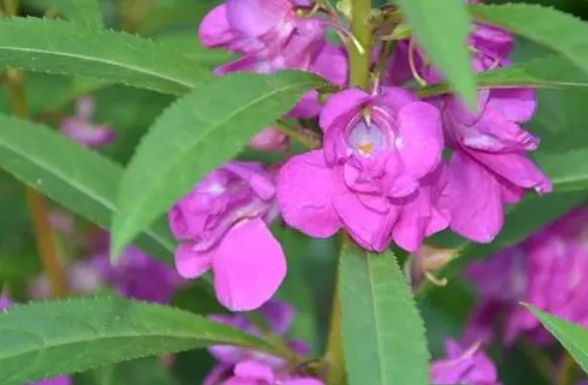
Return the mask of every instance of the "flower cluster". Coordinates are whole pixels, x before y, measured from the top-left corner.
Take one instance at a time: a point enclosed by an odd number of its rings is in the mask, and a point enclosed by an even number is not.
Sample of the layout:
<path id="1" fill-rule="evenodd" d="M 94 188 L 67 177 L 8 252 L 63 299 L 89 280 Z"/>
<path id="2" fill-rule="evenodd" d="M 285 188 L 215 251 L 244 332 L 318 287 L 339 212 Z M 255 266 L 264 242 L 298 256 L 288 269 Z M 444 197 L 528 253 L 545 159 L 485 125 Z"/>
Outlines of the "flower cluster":
<path id="1" fill-rule="evenodd" d="M 370 53 L 378 68 L 372 73 L 373 83 L 370 91 L 348 86 L 347 50 L 327 40 L 326 31 L 332 27 L 345 42 L 358 44 L 347 30 L 343 19 L 329 6 L 307 0 L 228 0 L 204 17 L 199 29 L 200 40 L 208 47 L 225 49 L 240 55 L 239 59 L 215 69 L 217 75 L 238 71 L 269 73 L 285 69 L 297 69 L 318 74 L 340 89 L 325 100 L 315 91 L 308 94 L 283 118 L 307 119 L 317 116 L 319 129 L 311 134 L 322 137 L 322 146 L 294 156 L 278 167 L 276 178 L 257 163 L 230 162 L 210 174 L 169 212 L 171 229 L 181 244 L 176 253 L 176 267 L 184 277 L 193 278 L 212 268 L 219 301 L 232 310 L 250 310 L 259 307 L 271 297 L 283 279 L 286 267 L 282 250 L 265 225 L 279 213 L 288 225 L 312 237 L 327 238 L 344 228 L 361 247 L 378 252 L 383 251 L 393 243 L 410 252 L 417 251 L 426 237 L 448 228 L 474 241 L 490 242 L 502 228 L 504 205 L 519 202 L 528 188 L 543 194 L 551 190 L 551 183 L 526 155 L 539 146 L 539 140 L 519 126 L 533 117 L 536 105 L 533 89 L 495 89 L 478 91 L 478 111 L 469 110 L 459 97 L 450 93 L 422 99 L 405 85 L 413 81 L 431 85 L 443 81 L 443 74 L 432 66 L 412 38 L 398 41 L 392 53 L 377 49 Z M 467 43 L 472 52 L 472 67 L 480 72 L 508 65 L 513 42 L 508 32 L 484 25 L 475 25 Z M 263 150 L 285 150 L 288 145 L 287 138 L 273 126 L 252 138 L 251 146 Z"/>
<path id="2" fill-rule="evenodd" d="M 324 385 L 323 382 L 306 374 L 295 373 L 289 367 L 288 363 L 282 358 L 233 346 L 222 346 L 210 346 L 209 351 L 212 356 L 220 362 L 210 373 L 202 385 L 271 385 L 275 384 L 292 385 Z M 259 313 L 275 335 L 283 337 L 288 330 L 295 316 L 295 311 L 290 305 L 270 300 L 259 309 Z M 238 314 L 233 316 L 225 315 L 214 315 L 210 317 L 215 321 L 241 329 L 252 335 L 260 335 L 264 332 L 244 315 Z M 288 345 L 294 354 L 304 355 L 308 353 L 308 346 L 303 341 L 291 341 Z"/>
<path id="3" fill-rule="evenodd" d="M 175 253 L 176 269 L 185 278 L 197 277 L 212 269 L 214 276 L 214 284 L 218 300 L 229 309 L 238 311 L 251 310 L 257 308 L 270 299 L 285 277 L 286 271 L 286 259 L 281 246 L 271 233 L 267 225 L 277 214 L 275 202 L 276 190 L 272 175 L 262 164 L 255 162 L 240 162 L 234 161 L 211 173 L 169 211 L 169 221 L 172 232 L 181 242 Z"/>
<path id="4" fill-rule="evenodd" d="M 211 346 L 208 351 L 218 362 L 204 381 L 203 385 L 271 385 L 275 384 L 294 385 L 325 385 L 322 381 L 302 371 L 294 372 L 283 359 L 263 353 L 232 346 Z M 468 384 L 473 385 L 501 385 L 497 378 L 497 372 L 493 363 L 479 348 L 479 344 L 464 348 L 454 341 L 450 340 L 446 342 L 447 357 L 433 361 L 430 368 L 431 382 L 436 385 Z M 283 338 L 294 319 L 295 313 L 294 309 L 287 304 L 275 301 L 269 301 L 258 310 L 260 314 L 271 330 L 273 334 Z M 262 336 L 263 330 L 242 314 L 235 315 L 214 315 L 210 317 L 214 320 L 241 329 L 253 335 Z M 302 359 L 308 352 L 308 348 L 303 341 L 290 341 L 288 345 L 292 352 L 298 355 L 298 359 Z"/>
<path id="5" fill-rule="evenodd" d="M 534 316 L 518 303 L 523 302 L 529 303 L 547 312 L 584 326 L 588 327 L 588 310 L 585 305 L 586 294 L 588 294 L 588 209 L 575 209 L 558 220 L 535 233 L 519 244 L 502 250 L 498 254 L 487 260 L 474 263 L 467 269 L 467 274 L 477 285 L 483 300 L 471 317 L 466 337 L 467 341 L 478 340 L 490 343 L 495 337 L 497 327 L 501 333 L 504 342 L 511 343 L 520 335 L 524 335 L 540 344 L 548 344 L 554 341 Z"/>

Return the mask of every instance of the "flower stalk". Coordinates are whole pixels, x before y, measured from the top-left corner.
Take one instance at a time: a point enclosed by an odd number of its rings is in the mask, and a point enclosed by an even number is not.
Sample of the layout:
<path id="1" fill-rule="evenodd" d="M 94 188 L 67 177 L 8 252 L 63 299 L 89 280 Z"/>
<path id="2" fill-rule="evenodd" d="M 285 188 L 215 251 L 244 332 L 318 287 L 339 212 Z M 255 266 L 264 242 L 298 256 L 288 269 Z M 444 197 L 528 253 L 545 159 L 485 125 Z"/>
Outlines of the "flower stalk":
<path id="1" fill-rule="evenodd" d="M 371 2 L 368 0 L 351 0 L 352 19 L 351 24 L 351 32 L 360 46 L 349 44 L 350 70 L 350 82 L 352 86 L 357 86 L 369 91 L 369 74 L 371 54 L 372 38 L 372 25 L 370 24 Z"/>
<path id="2" fill-rule="evenodd" d="M 49 219 L 49 209 L 47 203 L 41 194 L 27 186 L 26 191 L 26 197 L 31 215 L 38 249 L 42 262 L 50 284 L 52 295 L 59 298 L 67 296 L 67 288 L 65 276 L 59 261 L 57 251 L 56 245 Z M 24 91 L 22 74 L 18 70 L 10 69 L 7 74 L 7 79 L 9 87 L 12 105 L 16 115 L 24 119 L 28 118 L 29 114 Z M 13 9 L 17 9 L 16 5 Z"/>

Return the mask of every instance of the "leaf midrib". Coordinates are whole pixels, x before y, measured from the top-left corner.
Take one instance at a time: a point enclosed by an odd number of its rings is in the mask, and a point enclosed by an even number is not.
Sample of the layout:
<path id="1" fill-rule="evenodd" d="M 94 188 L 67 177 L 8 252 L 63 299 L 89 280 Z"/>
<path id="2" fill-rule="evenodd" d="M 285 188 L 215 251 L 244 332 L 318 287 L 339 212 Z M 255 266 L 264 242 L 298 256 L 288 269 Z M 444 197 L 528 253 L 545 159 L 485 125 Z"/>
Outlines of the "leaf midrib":
<path id="1" fill-rule="evenodd" d="M 195 140 L 196 144 L 192 144 L 181 151 L 179 156 L 175 157 L 176 161 L 168 163 L 169 165 L 164 171 L 160 173 L 160 177 L 155 179 L 153 183 L 151 183 L 149 188 L 144 188 L 145 191 L 153 190 L 153 186 L 157 186 L 163 184 L 169 171 L 175 168 L 188 153 L 192 152 L 195 146 L 219 127 L 220 127 L 252 106 L 275 95 L 293 88 L 300 88 L 304 86 L 316 83 L 312 81 L 308 81 L 292 84 L 288 84 L 282 88 L 276 89 L 271 92 L 255 98 L 234 110 L 235 112 L 218 121 L 207 129 Z M 123 233 L 127 231 L 128 224 L 133 222 L 128 218 L 135 220 L 137 209 L 132 210 L 126 210 L 124 220 L 120 226 L 118 233 Z M 152 197 L 147 194 L 141 194 L 147 198 L 134 200 L 135 204 L 128 206 L 132 208 L 143 207 L 146 199 Z M 128 200 L 125 193 L 124 201 Z M 127 236 L 127 239 L 131 237 Z"/>
<path id="2" fill-rule="evenodd" d="M 173 84 L 179 85 L 190 89 L 194 87 L 194 83 L 187 83 L 177 78 L 166 76 L 157 72 L 143 68 L 130 65 L 126 65 L 120 62 L 106 60 L 102 58 L 78 54 L 68 53 L 57 51 L 51 51 L 39 49 L 26 48 L 3 45 L 0 46 L 0 51 L 10 51 L 31 53 L 35 53 L 49 56 L 73 58 L 88 62 L 105 64 L 110 65 L 116 68 L 121 68 L 133 71 L 141 74 L 150 76 L 167 81 Z M 106 75 L 101 77 L 106 78 Z"/>
<path id="3" fill-rule="evenodd" d="M 380 378 L 381 384 L 384 384 L 385 376 L 384 366 L 381 357 L 384 357 L 383 345 L 380 341 L 378 337 L 380 333 L 379 310 L 375 300 L 376 296 L 376 291 L 374 282 L 372 274 L 372 258 L 375 256 L 371 254 L 367 254 L 365 257 L 367 258 L 367 262 L 371 295 L 374 311 L 374 328 L 376 332 L 376 342 L 378 354 L 378 371 L 380 374 Z"/>
<path id="4" fill-rule="evenodd" d="M 53 168 L 47 167 L 47 163 L 42 161 L 36 157 L 25 152 L 18 146 L 10 146 L 10 144 L 2 140 L 3 136 L 0 136 L 0 145 L 8 151 L 13 153 L 24 159 L 29 161 L 39 168 L 52 175 L 67 184 L 77 189 L 81 193 L 92 200 L 96 203 L 112 213 L 117 212 L 113 203 L 105 200 L 98 195 L 94 194 L 92 190 L 87 188 L 84 184 L 75 183 L 71 183 L 71 179 L 66 178 L 63 173 L 59 172 Z M 168 251 L 174 252 L 175 248 L 167 242 L 159 237 L 159 235 L 150 229 L 143 232 L 152 238 Z M 104 158 L 104 163 L 112 167 L 117 168 L 118 166 L 114 163 Z"/>

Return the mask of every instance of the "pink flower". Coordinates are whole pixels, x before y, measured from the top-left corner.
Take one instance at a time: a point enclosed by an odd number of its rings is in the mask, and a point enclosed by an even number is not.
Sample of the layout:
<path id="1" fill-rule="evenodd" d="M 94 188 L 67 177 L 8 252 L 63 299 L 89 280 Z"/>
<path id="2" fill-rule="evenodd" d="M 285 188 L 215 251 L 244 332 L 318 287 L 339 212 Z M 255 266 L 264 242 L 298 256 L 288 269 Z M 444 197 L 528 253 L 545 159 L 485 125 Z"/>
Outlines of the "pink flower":
<path id="1" fill-rule="evenodd" d="M 454 341 L 451 340 L 446 342 L 447 358 L 434 361 L 431 365 L 431 380 L 434 385 L 466 384 L 471 385 L 500 385 L 494 363 L 484 354 L 478 351 L 478 346 L 475 345 L 466 349 L 460 346 Z"/>
<path id="2" fill-rule="evenodd" d="M 213 346 L 209 348 L 209 353 L 220 362 L 209 374 L 203 385 L 272 385 L 277 383 L 285 385 L 324 385 L 322 382 L 309 376 L 291 373 L 287 363 L 282 358 L 233 346 Z M 272 331 L 279 336 L 283 336 L 288 330 L 295 316 L 294 308 L 284 303 L 271 301 L 259 308 L 261 315 L 267 322 Z M 252 335 L 261 335 L 262 331 L 258 328 L 244 315 L 229 316 L 225 315 L 215 315 L 210 318 L 216 321 L 241 329 Z M 302 341 L 291 341 L 289 345 L 296 354 L 306 354 L 308 349 Z"/>
<path id="3" fill-rule="evenodd" d="M 456 96 L 448 96 L 443 100 L 442 115 L 448 145 L 455 150 L 449 165 L 449 180 L 447 188 L 443 195 L 443 203 L 451 212 L 452 221 L 451 226 L 452 230 L 470 239 L 480 242 L 491 242 L 503 226 L 503 205 L 516 203 L 521 200 L 526 189 L 535 189 L 539 194 L 549 193 L 553 187 L 547 178 L 528 157 L 526 152 L 535 150 L 539 144 L 539 139 L 522 129 L 519 124 L 532 118 L 536 103 L 532 89 L 512 89 L 508 90 L 487 90 L 479 92 L 480 114 L 470 113 Z"/>
<path id="4" fill-rule="evenodd" d="M 170 302 L 178 289 L 183 285 L 184 281 L 174 269 L 163 262 L 147 255 L 136 247 L 130 246 L 123 251 L 119 262 L 115 265 L 111 264 L 109 254 L 103 253 L 96 254 L 88 261 L 88 265 L 97 273 L 102 281 L 116 288 L 122 296 L 150 302 L 165 304 Z"/>
<path id="5" fill-rule="evenodd" d="M 285 69 L 298 69 L 312 72 L 334 84 L 342 86 L 348 82 L 348 67 L 346 51 L 327 42 L 324 37 L 327 26 L 340 27 L 334 22 L 316 17 L 302 16 L 299 11 L 308 12 L 312 6 L 311 2 L 304 0 L 228 0 L 227 2 L 213 9 L 203 20 L 199 28 L 200 38 L 204 45 L 211 48 L 223 47 L 229 51 L 242 54 L 241 59 L 222 65 L 214 71 L 218 75 L 239 71 L 250 71 L 260 73 L 269 73 Z M 307 119 L 316 117 L 320 110 L 317 91 L 311 91 L 304 95 L 288 116 L 299 119 Z"/>
<path id="6" fill-rule="evenodd" d="M 425 237 L 445 228 L 449 222 L 446 213 L 436 207 L 444 177 L 441 161 L 443 140 L 438 111 L 432 105 L 420 101 L 408 91 L 399 88 L 385 87 L 381 95 L 370 95 L 357 89 L 351 89 L 332 95 L 321 112 L 320 123 L 324 133 L 324 149 L 292 157 L 280 170 L 278 178 L 278 204 L 287 223 L 307 234 L 316 237 L 329 237 L 344 226 L 360 245 L 370 250 L 383 251 L 393 239 L 399 246 L 414 252 Z"/>
<path id="7" fill-rule="evenodd" d="M 270 299 L 283 280 L 286 272 L 286 262 L 283 250 L 266 225 L 275 215 L 275 188 L 272 176 L 259 163 L 234 161 L 211 173 L 186 196 L 172 208 L 168 215 L 173 235 L 182 242 L 176 251 L 175 259 L 178 272 L 185 278 L 196 278 L 212 268 L 216 293 L 219 301 L 229 309 L 237 311 L 251 310 L 257 308 Z"/>
<path id="8" fill-rule="evenodd" d="M 67 136 L 83 145 L 90 147 L 100 147 L 110 143 L 115 140 L 116 134 L 110 126 L 106 125 L 97 125 L 90 121 L 95 109 L 94 99 L 90 97 L 83 97 L 78 99 L 76 106 L 76 116 L 64 118 L 61 123 L 61 131 Z"/>
<path id="9" fill-rule="evenodd" d="M 470 320 L 469 333 L 466 333 L 468 342 L 477 338 L 476 333 L 482 333 L 486 342 L 494 335 L 496 326 L 500 327 L 505 342 L 510 343 L 522 334 L 529 336 L 538 344 L 549 344 L 554 340 L 530 311 L 518 305 L 520 301 L 529 303 L 545 311 L 578 324 L 588 327 L 588 311 L 585 305 L 585 299 L 588 295 L 588 252 L 586 244 L 588 237 L 588 209 L 576 209 L 548 226 L 532 235 L 518 245 L 505 250 L 495 257 L 472 264 L 467 273 L 478 285 L 482 301 Z"/>
<path id="10" fill-rule="evenodd" d="M 211 48 L 225 47 L 228 51 L 243 54 L 243 58 L 218 68 L 216 73 L 225 73 L 243 69 L 263 73 L 289 68 L 307 69 L 310 65 L 324 44 L 325 23 L 314 17 L 302 17 L 297 10 L 311 8 L 311 3 L 303 0 L 228 0 L 225 4 L 219 5 L 206 15 L 199 27 L 199 36 L 204 45 Z"/>
<path id="11" fill-rule="evenodd" d="M 264 129 L 260 132 L 251 140 L 249 145 L 254 149 L 261 151 L 284 151 L 288 150 L 289 146 L 289 139 L 287 135 L 278 129 L 273 127 L 268 128 Z"/>
<path id="12" fill-rule="evenodd" d="M 116 289 L 122 296 L 150 302 L 163 303 L 168 303 L 176 292 L 184 283 L 182 279 L 174 269 L 163 262 L 146 255 L 140 250 L 132 246 L 125 248 L 118 264 L 114 265 L 110 262 L 109 247 L 110 233 L 103 232 L 95 246 L 92 255 L 88 258 L 76 261 L 67 266 L 65 271 L 68 289 L 73 293 L 80 294 L 93 293 L 108 285 Z M 43 274 L 34 279 L 29 286 L 29 291 L 33 298 L 45 298 L 50 297 L 51 291 L 47 276 Z"/>

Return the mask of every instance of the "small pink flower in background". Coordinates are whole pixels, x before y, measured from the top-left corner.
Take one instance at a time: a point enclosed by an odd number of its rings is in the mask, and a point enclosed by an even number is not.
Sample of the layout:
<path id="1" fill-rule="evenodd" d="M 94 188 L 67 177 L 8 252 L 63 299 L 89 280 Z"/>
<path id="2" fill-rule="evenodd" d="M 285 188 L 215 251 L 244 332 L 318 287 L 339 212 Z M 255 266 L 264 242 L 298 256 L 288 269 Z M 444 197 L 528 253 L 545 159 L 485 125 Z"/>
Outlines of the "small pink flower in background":
<path id="1" fill-rule="evenodd" d="M 273 127 L 265 128 L 254 137 L 252 139 L 249 144 L 251 148 L 261 151 L 273 151 L 277 152 L 284 151 L 288 150 L 289 146 L 289 139 L 287 135 L 278 129 Z"/>
<path id="2" fill-rule="evenodd" d="M 243 58 L 219 67 L 215 73 L 219 74 L 243 70 L 265 73 L 288 68 L 308 69 L 323 45 L 326 26 L 319 18 L 300 16 L 297 11 L 300 7 L 311 7 L 311 3 L 303 0 L 229 0 L 224 4 L 217 6 L 204 18 L 199 28 L 200 39 L 205 46 L 212 48 L 223 47 L 232 52 L 242 54 Z"/>
<path id="3" fill-rule="evenodd" d="M 320 125 L 324 133 L 324 146 L 322 150 L 314 151 L 293 157 L 281 168 L 278 178 L 278 203 L 287 224 L 315 237 L 329 237 L 344 226 L 359 244 L 370 250 L 383 251 L 393 239 L 400 246 L 410 251 L 417 250 L 424 237 L 446 228 L 448 221 L 446 213 L 436 207 L 444 177 L 441 161 L 443 141 L 438 109 L 429 104 L 421 101 L 409 92 L 400 88 L 384 87 L 382 94 L 370 95 L 357 89 L 351 89 L 332 95 L 321 112 Z"/>
<path id="4" fill-rule="evenodd" d="M 447 358 L 433 361 L 430 368 L 431 374 L 431 380 L 434 385 L 448 385 L 457 384 L 480 385 L 500 385 L 494 363 L 483 353 L 479 351 L 479 346 L 474 345 L 468 348 L 464 348 L 454 341 L 451 340 L 446 342 Z"/>
<path id="5" fill-rule="evenodd" d="M 213 346 L 208 349 L 210 354 L 220 362 L 210 373 L 202 385 L 273 385 L 278 383 L 284 385 L 324 385 L 322 381 L 308 376 L 291 373 L 287 363 L 281 358 L 233 346 L 226 346 Z M 264 317 L 272 331 L 282 337 L 288 331 L 295 315 L 295 310 L 287 304 L 274 301 L 269 301 L 259 308 L 259 313 Z M 241 329 L 252 335 L 259 335 L 263 334 L 245 315 L 214 315 L 210 317 L 215 321 Z M 296 354 L 307 354 L 308 348 L 303 341 L 291 341 L 289 345 Z"/>
<path id="6" fill-rule="evenodd" d="M 56 377 L 27 384 L 30 385 L 71 385 L 72 383 L 71 378 L 67 376 L 60 376 Z M 7 292 L 3 291 L 4 292 L 0 292 L 0 312 L 9 310 L 10 307 L 14 305 L 8 296 Z"/>
<path id="7" fill-rule="evenodd" d="M 92 269 L 99 274 L 101 280 L 117 289 L 122 296 L 135 299 L 164 304 L 169 303 L 177 290 L 183 285 L 184 281 L 173 268 L 160 261 L 148 256 L 136 247 L 130 246 L 124 250 L 118 263 L 113 265 L 108 254 L 97 254 L 88 261 Z"/>
<path id="8" fill-rule="evenodd" d="M 538 344 L 552 344 L 553 339 L 531 312 L 518 304 L 522 301 L 532 304 L 540 309 L 575 323 L 588 327 L 588 310 L 585 305 L 585 300 L 588 295 L 588 209 L 576 209 L 553 223 L 532 235 L 518 245 L 501 251 L 499 255 L 484 261 L 473 263 L 467 270 L 468 275 L 478 286 L 482 301 L 471 317 L 466 338 L 469 341 L 480 339 L 489 342 L 499 331 L 505 343 L 512 343 L 518 337 L 523 334 L 531 338 Z"/>
<path id="9" fill-rule="evenodd" d="M 233 311 L 245 311 L 257 308 L 270 299 L 282 282 L 286 273 L 286 259 L 281 246 L 271 233 L 267 225 L 277 214 L 275 203 L 276 190 L 274 184 L 273 177 L 260 163 L 231 161 L 210 174 L 172 208 L 169 213 L 169 221 L 172 232 L 181 243 L 176 252 L 175 257 L 177 270 L 184 278 L 197 278 L 212 268 L 217 297 L 220 303 Z"/>
<path id="10" fill-rule="evenodd" d="M 119 263 L 115 265 L 111 264 L 108 251 L 109 234 L 105 232 L 93 255 L 88 258 L 76 261 L 66 267 L 66 273 L 68 288 L 72 293 L 81 294 L 93 293 L 108 285 L 116 289 L 122 296 L 145 301 L 159 303 L 168 303 L 172 298 L 174 293 L 182 286 L 184 282 L 174 269 L 159 261 L 148 256 L 138 249 L 132 246 L 127 247 L 121 255 Z M 29 284 L 29 292 L 33 298 L 45 298 L 50 297 L 51 292 L 48 280 L 45 275 L 40 275 Z"/>
<path id="11" fill-rule="evenodd" d="M 109 125 L 97 125 L 91 121 L 95 108 L 95 103 L 92 97 L 87 96 L 78 99 L 76 106 L 76 115 L 72 117 L 63 118 L 60 127 L 61 132 L 75 141 L 86 146 L 95 148 L 103 146 L 114 141 L 116 137 L 115 131 Z"/>

